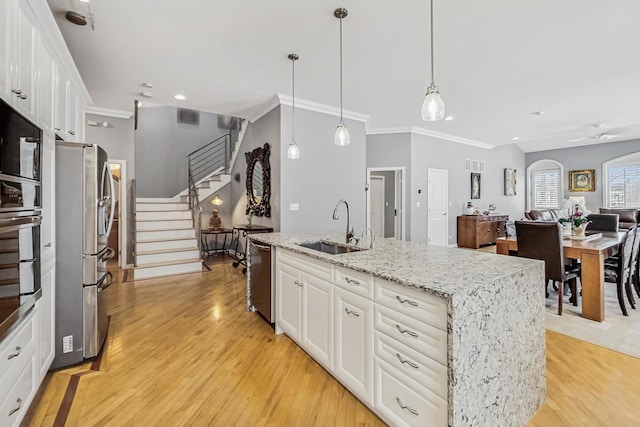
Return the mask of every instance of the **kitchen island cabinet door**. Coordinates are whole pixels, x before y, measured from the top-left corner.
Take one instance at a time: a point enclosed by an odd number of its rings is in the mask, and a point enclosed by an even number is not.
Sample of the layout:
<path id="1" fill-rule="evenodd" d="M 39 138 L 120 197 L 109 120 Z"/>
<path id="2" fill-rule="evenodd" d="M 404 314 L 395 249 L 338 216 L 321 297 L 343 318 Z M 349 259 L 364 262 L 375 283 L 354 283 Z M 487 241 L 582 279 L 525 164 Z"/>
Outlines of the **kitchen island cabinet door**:
<path id="1" fill-rule="evenodd" d="M 373 302 L 351 292 L 336 287 L 335 294 L 336 323 L 335 328 L 335 350 L 334 371 L 336 376 L 344 385 L 369 406 L 373 405 L 373 362 L 374 358 L 373 347 Z"/>
<path id="2" fill-rule="evenodd" d="M 325 366 L 329 370 L 333 370 L 333 301 L 334 285 L 321 279 L 302 272 L 302 289 L 301 313 L 302 317 L 301 338 L 301 346 L 315 359 Z"/>
<path id="3" fill-rule="evenodd" d="M 279 262 L 276 268 L 276 312 L 277 326 L 290 337 L 296 341 L 299 341 L 300 335 L 300 294 L 302 285 L 299 270 L 286 264 Z"/>

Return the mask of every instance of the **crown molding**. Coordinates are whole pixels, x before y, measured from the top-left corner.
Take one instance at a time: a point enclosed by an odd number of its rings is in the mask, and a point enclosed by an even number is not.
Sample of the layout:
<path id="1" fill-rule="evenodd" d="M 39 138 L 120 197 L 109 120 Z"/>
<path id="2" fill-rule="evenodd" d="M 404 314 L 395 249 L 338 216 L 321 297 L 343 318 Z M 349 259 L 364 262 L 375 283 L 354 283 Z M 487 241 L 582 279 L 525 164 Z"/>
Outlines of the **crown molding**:
<path id="1" fill-rule="evenodd" d="M 279 100 L 277 96 L 273 96 L 273 97 L 266 102 L 266 103 L 259 107 L 245 118 L 251 123 L 256 121 L 268 113 L 275 108 L 280 105 Z"/>
<path id="2" fill-rule="evenodd" d="M 449 141 L 477 147 L 490 150 L 496 146 L 493 145 L 470 139 L 426 129 L 418 127 L 413 127 L 411 130 L 412 133 L 420 135 L 432 137 Z"/>
<path id="3" fill-rule="evenodd" d="M 300 98 L 296 98 L 296 107 L 305 110 L 317 112 L 333 116 L 340 117 L 340 110 L 339 108 L 307 100 Z M 356 121 L 362 122 L 366 124 L 368 129 L 368 124 L 370 119 L 369 115 L 347 110 L 343 110 L 342 113 L 343 118 Z M 292 97 L 287 95 L 277 94 L 278 101 L 282 105 L 292 106 Z"/>
<path id="4" fill-rule="evenodd" d="M 85 114 L 91 114 L 108 117 L 118 118 L 125 119 L 129 119 L 133 116 L 133 112 L 111 109 L 93 106 L 89 106 L 85 108 Z"/>
<path id="5" fill-rule="evenodd" d="M 383 128 L 369 129 L 367 133 L 368 135 L 387 134 L 395 134 L 408 133 L 412 133 L 413 129 L 414 128 L 408 127 L 398 127 L 394 128 Z"/>

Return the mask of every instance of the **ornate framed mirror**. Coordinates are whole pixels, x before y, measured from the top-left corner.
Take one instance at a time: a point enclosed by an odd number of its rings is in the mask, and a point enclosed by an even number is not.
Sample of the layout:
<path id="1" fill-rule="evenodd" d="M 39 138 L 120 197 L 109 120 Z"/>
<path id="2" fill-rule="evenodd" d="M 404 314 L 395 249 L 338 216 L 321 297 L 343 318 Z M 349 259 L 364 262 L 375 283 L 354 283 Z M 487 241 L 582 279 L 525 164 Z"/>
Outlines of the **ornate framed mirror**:
<path id="1" fill-rule="evenodd" d="M 247 201 L 246 214 L 252 214 L 256 216 L 261 216 L 270 217 L 270 164 L 269 160 L 270 152 L 270 147 L 268 143 L 264 143 L 263 147 L 259 147 L 245 154 L 247 165 L 247 175 L 246 179 Z"/>

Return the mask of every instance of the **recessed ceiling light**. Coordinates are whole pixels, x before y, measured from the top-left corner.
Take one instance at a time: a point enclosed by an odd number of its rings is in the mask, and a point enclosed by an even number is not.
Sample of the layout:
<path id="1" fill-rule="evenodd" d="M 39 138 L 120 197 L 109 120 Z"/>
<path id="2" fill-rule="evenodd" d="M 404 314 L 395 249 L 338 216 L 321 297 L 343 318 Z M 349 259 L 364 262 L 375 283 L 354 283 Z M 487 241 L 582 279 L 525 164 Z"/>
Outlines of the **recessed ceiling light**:
<path id="1" fill-rule="evenodd" d="M 533 114 L 531 115 L 541 116 L 545 114 L 545 111 L 541 110 L 540 111 L 536 111 L 530 114 Z"/>
<path id="2" fill-rule="evenodd" d="M 89 3 L 90 0 L 80 0 L 80 2 L 87 3 Z"/>
<path id="3" fill-rule="evenodd" d="M 142 83 L 142 86 L 149 88 L 153 88 L 153 84 L 147 82 L 143 82 L 145 83 Z"/>
<path id="4" fill-rule="evenodd" d="M 452 116 L 449 116 L 445 117 L 446 122 L 447 121 L 450 121 L 454 119 L 454 117 Z"/>
<path id="5" fill-rule="evenodd" d="M 515 136 L 517 137 L 513 137 L 512 140 L 515 141 L 519 140 L 521 138 L 519 137 Z"/>
<path id="6" fill-rule="evenodd" d="M 150 92 L 146 91 L 142 91 L 141 94 L 144 97 L 148 98 L 152 98 L 153 96 L 154 95 Z"/>
<path id="7" fill-rule="evenodd" d="M 174 94 L 174 98 L 177 100 L 185 100 L 186 98 L 185 96 L 180 94 L 176 94 L 175 96 Z"/>

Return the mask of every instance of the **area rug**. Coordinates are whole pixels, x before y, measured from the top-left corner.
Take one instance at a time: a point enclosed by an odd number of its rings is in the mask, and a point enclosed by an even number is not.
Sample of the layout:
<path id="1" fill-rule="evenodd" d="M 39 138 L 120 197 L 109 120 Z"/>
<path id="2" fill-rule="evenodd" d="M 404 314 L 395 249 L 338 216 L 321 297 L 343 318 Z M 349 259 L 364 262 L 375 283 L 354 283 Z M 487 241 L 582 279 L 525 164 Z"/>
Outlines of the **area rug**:
<path id="1" fill-rule="evenodd" d="M 605 321 L 597 322 L 581 318 L 581 305 L 576 307 L 568 303 L 568 295 L 565 299 L 562 316 L 557 316 L 557 295 L 549 286 L 550 297 L 546 299 L 546 328 L 553 331 L 603 347 L 635 357 L 640 358 L 640 307 L 632 310 L 627 303 L 628 317 L 623 316 L 617 300 L 616 284 L 605 283 Z M 640 302 L 636 295 L 636 303 Z"/>

